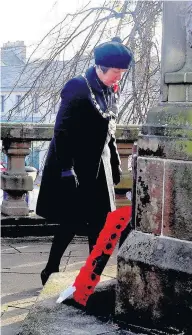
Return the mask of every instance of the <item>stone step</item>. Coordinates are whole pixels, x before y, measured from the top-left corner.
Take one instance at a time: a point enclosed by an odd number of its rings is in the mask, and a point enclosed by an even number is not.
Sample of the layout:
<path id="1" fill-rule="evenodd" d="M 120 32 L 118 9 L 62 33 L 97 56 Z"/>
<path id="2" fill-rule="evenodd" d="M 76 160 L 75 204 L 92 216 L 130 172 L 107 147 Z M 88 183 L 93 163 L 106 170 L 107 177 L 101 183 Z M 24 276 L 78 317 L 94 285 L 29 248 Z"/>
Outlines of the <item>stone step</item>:
<path id="1" fill-rule="evenodd" d="M 108 313 L 113 313 L 114 299 L 114 293 L 116 270 L 116 265 L 107 266 L 101 277 L 101 282 L 98 286 L 97 293 L 91 296 L 86 308 L 76 303 L 73 299 L 69 299 L 64 303 L 60 304 L 56 304 L 56 301 L 61 291 L 65 289 L 73 283 L 79 271 L 63 272 L 52 274 L 40 294 L 26 318 L 18 335 L 25 335 L 34 334 L 38 335 L 49 334 L 59 335 L 63 334 L 67 335 L 76 334 L 123 334 L 120 330 L 118 325 L 108 320 Z M 100 303 L 99 305 L 96 296 L 100 294 L 99 299 Z M 133 334 L 133 333 L 125 331 L 124 334 Z M 104 294 L 101 300 L 101 290 Z"/>

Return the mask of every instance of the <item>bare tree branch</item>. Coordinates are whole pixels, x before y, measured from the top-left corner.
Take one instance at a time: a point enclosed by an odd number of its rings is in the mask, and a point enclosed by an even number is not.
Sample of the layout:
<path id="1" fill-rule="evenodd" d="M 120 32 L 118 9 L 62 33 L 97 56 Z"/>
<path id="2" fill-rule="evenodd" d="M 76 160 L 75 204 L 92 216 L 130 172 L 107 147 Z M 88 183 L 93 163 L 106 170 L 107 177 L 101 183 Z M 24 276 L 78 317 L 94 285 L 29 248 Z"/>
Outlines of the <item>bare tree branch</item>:
<path id="1" fill-rule="evenodd" d="M 118 121 L 121 122 L 139 123 L 144 122 L 148 109 L 158 102 L 160 86 L 160 68 L 159 45 L 155 35 L 155 30 L 161 14 L 161 9 L 162 3 L 159 1 L 142 1 L 104 0 L 101 6 L 94 7 L 91 0 L 84 8 L 77 10 L 74 14 L 69 13 L 58 24 L 54 26 L 38 44 L 29 58 L 24 68 L 22 68 L 19 76 L 12 90 L 11 94 L 16 87 L 30 87 L 23 96 L 19 104 L 20 112 L 24 114 L 26 120 L 35 115 L 34 104 L 35 99 L 38 100 L 38 107 L 41 114 L 41 118 L 40 122 L 47 120 L 54 122 L 55 114 L 60 98 L 60 92 L 65 82 L 76 75 L 80 74 L 93 62 L 93 51 L 94 47 L 103 41 L 109 40 L 111 37 L 119 35 L 127 46 L 131 49 L 134 55 L 134 61 L 130 70 L 123 78 L 121 83 L 122 93 L 120 103 L 120 111 Z M 6 116 L 8 120 L 12 120 L 18 113 L 18 105 L 14 105 L 9 111 Z M 43 49 L 43 55 L 44 59 L 32 59 L 41 48 Z M 68 55 L 73 46 L 73 54 L 69 57 Z"/>

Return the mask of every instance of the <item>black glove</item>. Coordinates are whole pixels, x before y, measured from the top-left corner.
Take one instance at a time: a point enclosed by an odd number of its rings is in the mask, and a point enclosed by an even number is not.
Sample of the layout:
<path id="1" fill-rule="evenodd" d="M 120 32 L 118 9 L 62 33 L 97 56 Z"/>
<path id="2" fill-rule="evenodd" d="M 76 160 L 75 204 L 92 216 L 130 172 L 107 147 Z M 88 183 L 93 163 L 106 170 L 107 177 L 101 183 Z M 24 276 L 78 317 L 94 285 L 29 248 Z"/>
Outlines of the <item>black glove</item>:
<path id="1" fill-rule="evenodd" d="M 113 166 L 112 171 L 113 177 L 113 181 L 115 185 L 119 184 L 119 183 L 121 179 L 122 174 L 122 170 L 120 166 L 121 165 L 118 165 L 114 168 Z"/>

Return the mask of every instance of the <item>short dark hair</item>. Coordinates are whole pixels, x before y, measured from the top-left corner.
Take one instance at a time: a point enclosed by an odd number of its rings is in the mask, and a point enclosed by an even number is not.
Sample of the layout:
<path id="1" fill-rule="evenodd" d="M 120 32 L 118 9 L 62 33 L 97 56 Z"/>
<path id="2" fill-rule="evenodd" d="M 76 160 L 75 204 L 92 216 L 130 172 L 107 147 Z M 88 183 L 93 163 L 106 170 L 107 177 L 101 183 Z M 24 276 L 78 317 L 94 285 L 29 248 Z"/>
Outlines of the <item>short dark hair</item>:
<path id="1" fill-rule="evenodd" d="M 111 68 L 100 65 L 96 65 L 97 68 L 102 70 L 102 71 L 104 74 L 108 72 L 107 71 Z"/>

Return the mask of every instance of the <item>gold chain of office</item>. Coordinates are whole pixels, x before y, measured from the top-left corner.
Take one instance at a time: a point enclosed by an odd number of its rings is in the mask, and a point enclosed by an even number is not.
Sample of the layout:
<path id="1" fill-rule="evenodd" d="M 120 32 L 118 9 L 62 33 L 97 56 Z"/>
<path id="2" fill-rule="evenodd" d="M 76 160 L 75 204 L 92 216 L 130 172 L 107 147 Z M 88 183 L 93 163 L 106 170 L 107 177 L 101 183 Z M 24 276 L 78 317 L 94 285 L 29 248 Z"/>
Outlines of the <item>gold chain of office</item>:
<path id="1" fill-rule="evenodd" d="M 108 109 L 108 106 L 105 112 L 102 111 L 99 105 L 96 100 L 95 94 L 94 94 L 86 76 L 83 74 L 82 76 L 85 80 L 90 91 L 91 97 L 96 108 L 99 112 L 104 118 L 113 117 L 115 119 L 117 119 L 117 117 L 115 113 Z"/>
<path id="2" fill-rule="evenodd" d="M 109 118 L 109 129 L 108 127 L 109 132 L 111 135 L 115 135 L 116 127 L 116 122 L 117 118 L 116 114 L 107 108 L 105 112 L 102 111 L 99 105 L 96 100 L 95 94 L 94 94 L 90 85 L 85 75 L 83 74 L 82 76 L 85 80 L 90 91 L 91 97 L 94 104 L 97 110 L 103 118 Z"/>

